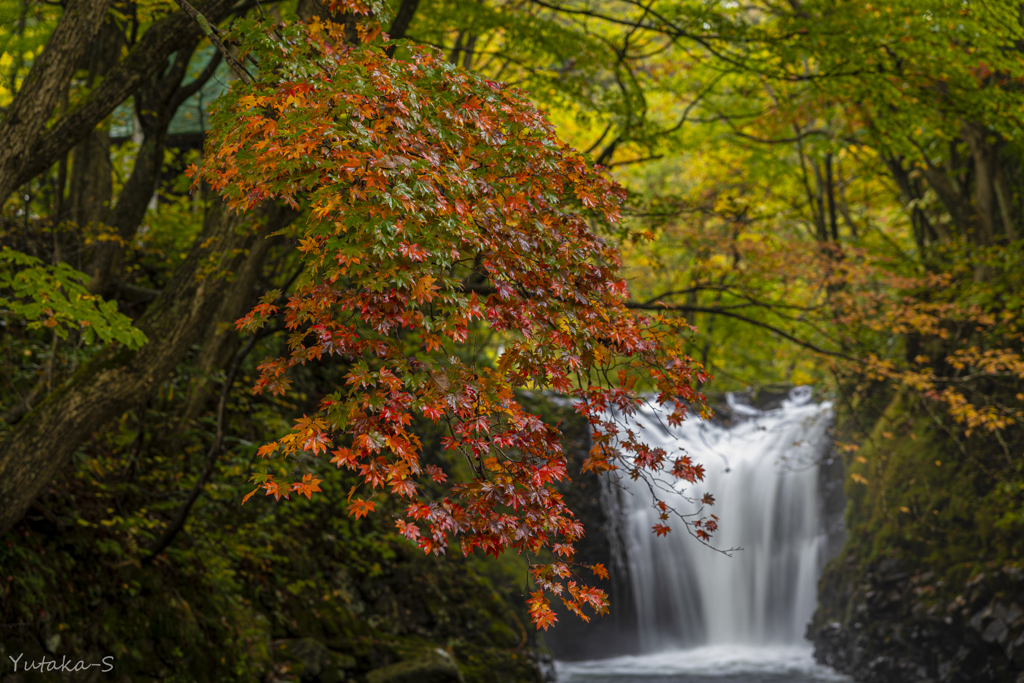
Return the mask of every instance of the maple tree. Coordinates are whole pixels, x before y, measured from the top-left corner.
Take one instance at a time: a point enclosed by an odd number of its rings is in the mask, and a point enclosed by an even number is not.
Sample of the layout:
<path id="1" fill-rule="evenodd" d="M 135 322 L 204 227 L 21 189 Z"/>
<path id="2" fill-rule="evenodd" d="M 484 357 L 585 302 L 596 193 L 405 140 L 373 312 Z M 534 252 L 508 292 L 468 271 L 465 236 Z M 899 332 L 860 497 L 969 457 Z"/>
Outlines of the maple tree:
<path id="1" fill-rule="evenodd" d="M 556 621 L 547 594 L 559 595 L 567 608 L 586 619 L 585 609 L 606 610 L 606 594 L 583 583 L 573 567 L 573 544 L 584 532 L 555 487 L 568 477 L 558 429 L 525 410 L 516 399 L 516 390 L 552 390 L 571 397 L 592 428 L 593 447 L 583 469 L 599 473 L 624 466 L 633 477 L 658 475 L 666 466 L 676 478 L 695 483 L 703 477 L 699 464 L 645 444 L 614 415 L 633 416 L 652 391 L 670 425 L 678 425 L 693 407 L 704 415 L 704 401 L 692 384 L 708 379 L 685 353 L 687 325 L 679 319 L 630 311 L 626 284 L 615 274 L 621 262 L 613 245 L 593 232 L 590 224 L 616 222 L 623 192 L 559 139 L 541 114 L 520 92 L 452 66 L 438 52 L 406 45 L 400 60 L 373 18 L 360 22 L 358 44 L 345 41 L 344 25 L 316 19 L 301 25 L 269 27 L 241 21 L 236 30 L 241 55 L 257 65 L 260 72 L 222 97 L 211 120 L 208 158 L 192 171 L 224 196 L 229 206 L 244 212 L 271 198 L 303 206 L 308 216 L 298 236 L 306 270 L 283 308 L 290 354 L 262 362 L 255 392 L 287 393 L 289 368 L 336 354 L 350 365 L 344 385 L 322 399 L 317 413 L 298 420 L 291 433 L 259 449 L 261 456 L 279 458 L 293 472 L 295 459 L 331 454 L 331 463 L 357 471 L 368 490 L 350 492 L 350 514 L 358 517 L 374 511 L 373 490 L 380 488 L 409 500 L 397 529 L 426 552 L 441 553 L 456 536 L 462 551 L 554 553 L 556 560 L 534 564 L 530 613 L 541 629 Z M 451 485 L 451 497 L 430 501 L 419 495 L 418 478 L 445 481 L 445 472 L 420 463 L 420 442 L 410 427 L 416 414 L 448 425 L 444 448 L 465 455 L 474 477 Z M 476 323 L 500 335 L 502 350 L 492 366 L 465 362 L 458 353 Z M 264 472 L 254 478 L 268 496 L 313 495 L 321 479 Z M 239 329 L 253 334 L 279 311 L 275 290 L 238 323 Z M 690 519 L 701 512 L 678 516 L 703 541 L 716 529 L 714 519 Z M 347 11 L 364 14 L 370 10 L 353 4 Z M 594 565 L 592 573 L 606 578 L 605 567 Z"/>

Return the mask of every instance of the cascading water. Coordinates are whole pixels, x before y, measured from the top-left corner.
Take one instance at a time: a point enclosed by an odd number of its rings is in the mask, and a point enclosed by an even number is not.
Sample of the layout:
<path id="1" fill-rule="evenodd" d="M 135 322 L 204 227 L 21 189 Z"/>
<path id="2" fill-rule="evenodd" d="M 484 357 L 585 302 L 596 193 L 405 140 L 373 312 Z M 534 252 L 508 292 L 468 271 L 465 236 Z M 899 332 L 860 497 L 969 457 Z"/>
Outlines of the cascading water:
<path id="1" fill-rule="evenodd" d="M 719 549 L 739 548 L 730 556 L 701 546 L 677 524 L 667 538 L 656 538 L 650 529 L 659 521 L 646 484 L 621 477 L 619 486 L 609 488 L 620 511 L 641 640 L 645 651 L 712 643 L 799 643 L 816 604 L 816 581 L 825 558 L 828 537 L 822 521 L 817 462 L 826 447 L 831 405 L 812 403 L 809 387 L 795 388 L 780 409 L 763 412 L 730 400 L 732 412 L 741 419 L 731 428 L 692 418 L 674 430 L 663 427 L 652 412 L 636 416 L 645 442 L 676 454 L 681 449 L 706 467 L 706 478 L 697 491 L 687 489 L 680 494 L 698 498 L 708 490 L 718 501 L 712 510 L 721 524 L 712 542 Z M 678 500 L 677 509 L 687 509 L 686 501 Z"/>
<path id="2" fill-rule="evenodd" d="M 716 505 L 707 511 L 717 514 L 720 526 L 712 541 L 716 549 L 736 549 L 730 556 L 699 544 L 677 521 L 668 537 L 656 538 L 651 528 L 660 521 L 647 484 L 624 477 L 606 482 L 604 508 L 619 527 L 609 533 L 629 569 L 640 648 L 650 654 L 558 664 L 559 682 L 598 681 L 610 683 L 685 682 L 814 683 L 849 680 L 814 662 L 803 634 L 816 605 L 817 578 L 831 548 L 824 517 L 819 463 L 829 447 L 828 428 L 832 418 L 831 404 L 813 402 L 810 387 L 797 387 L 778 409 L 761 411 L 730 398 L 731 425 L 692 419 L 677 428 L 666 428 L 655 412 L 643 412 L 631 420 L 645 443 L 664 448 L 670 456 L 683 451 L 706 468 L 705 481 L 680 491 L 665 478 L 661 498 L 681 511 L 694 507 L 687 499 L 700 499 L 706 490 L 716 497 Z"/>

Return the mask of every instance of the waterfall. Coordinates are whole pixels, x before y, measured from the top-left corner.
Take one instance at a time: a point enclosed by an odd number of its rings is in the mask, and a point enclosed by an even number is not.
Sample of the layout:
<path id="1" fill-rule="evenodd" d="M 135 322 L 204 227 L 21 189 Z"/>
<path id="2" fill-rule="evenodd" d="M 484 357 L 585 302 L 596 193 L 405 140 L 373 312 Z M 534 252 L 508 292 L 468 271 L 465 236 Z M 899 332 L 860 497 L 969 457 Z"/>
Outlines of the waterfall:
<path id="1" fill-rule="evenodd" d="M 606 508 L 617 511 L 635 604 L 639 641 L 646 651 L 729 643 L 754 645 L 803 643 L 804 630 L 816 606 L 816 582 L 828 551 L 828 534 L 823 523 L 818 463 L 828 446 L 827 430 L 832 416 L 830 403 L 814 404 L 809 387 L 797 387 L 777 410 L 760 411 L 729 397 L 732 425 L 691 419 L 678 428 L 666 428 L 651 410 L 635 417 L 646 443 L 664 448 L 671 455 L 684 451 L 706 468 L 706 479 L 675 494 L 679 509 L 693 509 L 681 497 L 700 498 L 705 491 L 713 493 L 717 503 L 708 511 L 717 514 L 720 526 L 711 543 L 718 549 L 740 548 L 730 556 L 701 545 L 677 520 L 669 536 L 657 538 L 650 530 L 659 521 L 646 484 L 623 477 L 607 488 Z"/>

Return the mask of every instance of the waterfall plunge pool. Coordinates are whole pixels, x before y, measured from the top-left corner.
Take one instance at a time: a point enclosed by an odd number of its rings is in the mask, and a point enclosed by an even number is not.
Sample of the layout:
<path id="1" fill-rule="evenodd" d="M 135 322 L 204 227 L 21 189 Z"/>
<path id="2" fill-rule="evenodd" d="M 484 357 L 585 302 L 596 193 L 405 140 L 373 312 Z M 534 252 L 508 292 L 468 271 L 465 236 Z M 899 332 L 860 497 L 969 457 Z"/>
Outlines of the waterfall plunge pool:
<path id="1" fill-rule="evenodd" d="M 721 527 L 714 541 L 719 548 L 743 548 L 729 557 L 701 545 L 682 530 L 659 540 L 649 531 L 658 518 L 646 487 L 623 478 L 608 482 L 603 506 L 618 529 L 611 534 L 620 540 L 618 553 L 627 567 L 635 609 L 635 626 L 641 653 L 607 659 L 556 663 L 558 683 L 832 683 L 852 680 L 816 663 L 803 633 L 815 607 L 817 578 L 830 552 L 829 533 L 824 524 L 818 465 L 829 448 L 830 403 L 813 403 L 810 387 L 799 387 L 775 410 L 758 410 L 728 398 L 734 419 L 728 426 L 694 419 L 677 428 L 667 429 L 654 411 L 641 411 L 635 423 L 645 442 L 672 453 L 687 452 L 708 469 L 701 487 L 715 494 Z"/>
<path id="2" fill-rule="evenodd" d="M 612 659 L 578 662 L 558 662 L 556 666 L 558 683 L 850 683 L 851 679 L 814 662 L 810 647 L 806 645 L 754 646 L 719 644 L 684 650 L 674 650 L 645 655 L 625 656 Z"/>

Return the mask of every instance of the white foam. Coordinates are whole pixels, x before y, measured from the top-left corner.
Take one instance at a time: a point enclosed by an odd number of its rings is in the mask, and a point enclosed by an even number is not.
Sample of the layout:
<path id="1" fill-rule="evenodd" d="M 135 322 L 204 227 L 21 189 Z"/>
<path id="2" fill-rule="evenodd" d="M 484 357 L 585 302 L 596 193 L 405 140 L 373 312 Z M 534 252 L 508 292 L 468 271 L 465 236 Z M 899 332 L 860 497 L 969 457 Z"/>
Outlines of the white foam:
<path id="1" fill-rule="evenodd" d="M 734 677 L 750 676 L 753 680 L 767 676 L 777 677 L 794 676 L 806 681 L 819 681 L 823 683 L 846 683 L 851 679 L 814 662 L 810 645 L 798 645 L 770 647 L 718 644 L 698 648 L 666 651 L 647 655 L 625 656 L 611 659 L 576 662 L 557 662 L 558 683 L 577 683 L 597 679 L 609 680 L 617 676 L 627 677 L 631 680 L 671 676 Z"/>

